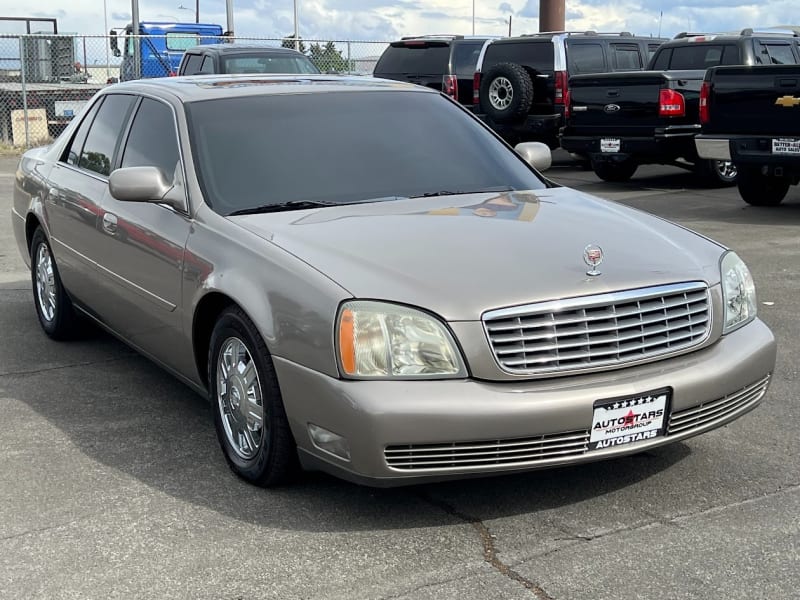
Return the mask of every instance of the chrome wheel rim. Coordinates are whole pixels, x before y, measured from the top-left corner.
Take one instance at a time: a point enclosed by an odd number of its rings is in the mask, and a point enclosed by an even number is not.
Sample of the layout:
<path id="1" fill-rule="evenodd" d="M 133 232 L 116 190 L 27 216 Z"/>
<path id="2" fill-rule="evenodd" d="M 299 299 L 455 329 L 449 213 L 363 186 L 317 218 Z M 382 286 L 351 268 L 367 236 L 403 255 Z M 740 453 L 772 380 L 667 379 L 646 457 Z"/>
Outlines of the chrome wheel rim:
<path id="1" fill-rule="evenodd" d="M 38 247 L 36 254 L 35 265 L 35 274 L 37 300 L 41 315 L 48 322 L 53 321 L 56 311 L 56 292 L 54 266 L 50 252 L 46 244 L 42 242 Z"/>
<path id="2" fill-rule="evenodd" d="M 716 168 L 721 178 L 727 181 L 733 180 L 737 175 L 738 171 L 735 165 L 730 161 L 716 161 Z"/>
<path id="3" fill-rule="evenodd" d="M 492 106 L 498 110 L 503 110 L 509 106 L 513 98 L 513 87 L 510 81 L 504 77 L 496 77 L 491 83 L 489 89 L 489 99 Z"/>
<path id="4" fill-rule="evenodd" d="M 264 440 L 264 415 L 262 391 L 258 374 L 252 355 L 243 341 L 236 337 L 230 337 L 222 344 L 217 359 L 217 396 L 218 408 L 227 440 L 234 451 L 241 459 L 250 460 L 256 456 Z"/>

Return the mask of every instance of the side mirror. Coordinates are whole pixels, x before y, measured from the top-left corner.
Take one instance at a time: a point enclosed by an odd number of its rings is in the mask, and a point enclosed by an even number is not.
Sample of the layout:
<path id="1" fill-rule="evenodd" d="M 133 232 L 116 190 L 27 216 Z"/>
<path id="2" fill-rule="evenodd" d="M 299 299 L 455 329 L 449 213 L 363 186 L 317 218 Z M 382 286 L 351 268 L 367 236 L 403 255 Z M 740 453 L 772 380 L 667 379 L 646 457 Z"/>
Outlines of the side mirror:
<path id="1" fill-rule="evenodd" d="M 160 203 L 184 212 L 187 210 L 185 197 L 182 186 L 177 186 L 169 182 L 160 168 L 149 166 L 116 169 L 109 177 L 109 189 L 112 196 L 116 199 L 122 201 Z"/>
<path id="2" fill-rule="evenodd" d="M 523 159 L 536 169 L 541 172 L 545 171 L 551 167 L 552 163 L 552 154 L 550 148 L 545 144 L 538 142 L 525 142 L 516 145 L 514 149 Z"/>

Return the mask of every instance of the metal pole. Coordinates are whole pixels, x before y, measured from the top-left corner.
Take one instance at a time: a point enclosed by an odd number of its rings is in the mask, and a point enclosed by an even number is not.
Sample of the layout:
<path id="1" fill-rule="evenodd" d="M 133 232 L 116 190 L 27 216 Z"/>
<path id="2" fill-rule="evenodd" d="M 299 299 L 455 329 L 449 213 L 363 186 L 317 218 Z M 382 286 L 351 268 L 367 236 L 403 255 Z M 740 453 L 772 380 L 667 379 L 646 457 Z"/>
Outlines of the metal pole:
<path id="1" fill-rule="evenodd" d="M 297 0 L 293 0 L 294 18 L 294 30 L 295 48 L 298 52 L 300 49 L 299 32 L 298 23 L 298 11 Z"/>
<path id="2" fill-rule="evenodd" d="M 106 80 L 110 79 L 110 39 L 111 38 L 107 39 L 105 44 L 106 62 Z M 107 0 L 104 0 L 103 4 L 104 8 L 104 34 L 109 35 L 108 21 L 107 6 Z"/>
<path id="3" fill-rule="evenodd" d="M 139 11 L 138 0 L 132 0 L 132 28 L 131 32 L 133 43 L 133 56 L 134 64 L 133 69 L 134 79 L 141 79 L 141 50 L 140 46 L 141 42 L 139 36 L 140 31 L 139 20 Z"/>
<path id="4" fill-rule="evenodd" d="M 196 0 L 195 20 L 195 23 L 199 23 L 200 22 L 199 17 L 199 9 L 200 11 L 199 4 L 199 0 Z"/>
<path id="5" fill-rule="evenodd" d="M 23 111 L 25 134 L 25 144 L 26 148 L 30 146 L 28 111 L 26 85 L 26 64 L 25 41 L 24 37 L 20 37 L 20 61 L 21 67 L 20 71 L 21 75 L 21 86 L 23 107 Z M 13 131 L 13 121 L 12 123 L 12 133 Z"/>
<path id="6" fill-rule="evenodd" d="M 472 35 L 475 35 L 475 0 L 473 0 L 472 5 Z"/>
<path id="7" fill-rule="evenodd" d="M 226 0 L 226 7 L 227 29 L 228 35 L 232 37 L 234 36 L 234 21 L 233 4 L 233 0 Z M 232 42 L 236 40 L 230 39 L 228 40 Z"/>
<path id="8" fill-rule="evenodd" d="M 563 31 L 565 28 L 565 0 L 539 0 L 540 32 L 551 31 Z"/>

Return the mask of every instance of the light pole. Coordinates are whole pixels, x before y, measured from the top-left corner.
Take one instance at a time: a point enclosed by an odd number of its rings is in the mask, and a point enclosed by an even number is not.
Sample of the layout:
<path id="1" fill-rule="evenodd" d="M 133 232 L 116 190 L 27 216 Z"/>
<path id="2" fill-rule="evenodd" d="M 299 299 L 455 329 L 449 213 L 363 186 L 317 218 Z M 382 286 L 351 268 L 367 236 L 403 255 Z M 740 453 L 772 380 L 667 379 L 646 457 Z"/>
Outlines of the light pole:
<path id="1" fill-rule="evenodd" d="M 472 3 L 472 34 L 474 37 L 475 33 L 475 0 L 473 0 Z"/>
<path id="2" fill-rule="evenodd" d="M 293 0 L 294 20 L 294 30 L 295 50 L 300 51 L 300 45 L 298 29 L 298 11 L 297 0 Z"/>
<path id="3" fill-rule="evenodd" d="M 106 61 L 106 71 L 107 81 L 110 77 L 110 39 L 105 45 Z M 104 18 L 104 34 L 109 36 L 110 32 L 108 27 L 107 6 L 107 0 L 103 0 Z"/>

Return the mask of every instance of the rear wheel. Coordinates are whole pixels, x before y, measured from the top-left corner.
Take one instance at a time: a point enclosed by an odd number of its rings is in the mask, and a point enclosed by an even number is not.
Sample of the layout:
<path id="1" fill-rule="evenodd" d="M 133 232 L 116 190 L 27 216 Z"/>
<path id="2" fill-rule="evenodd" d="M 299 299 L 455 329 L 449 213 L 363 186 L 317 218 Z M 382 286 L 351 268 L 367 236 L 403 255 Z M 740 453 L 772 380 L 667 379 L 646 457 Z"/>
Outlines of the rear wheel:
<path id="1" fill-rule="evenodd" d="M 781 203 L 788 191 L 791 181 L 787 178 L 764 175 L 758 170 L 749 169 L 738 172 L 737 184 L 740 195 L 745 202 L 754 206 L 775 206 Z"/>
<path id="2" fill-rule="evenodd" d="M 621 182 L 628 181 L 636 171 L 638 167 L 637 163 L 630 159 L 623 161 L 592 161 L 592 168 L 596 175 L 602 180 L 610 182 Z"/>
<path id="3" fill-rule="evenodd" d="M 49 337 L 58 340 L 64 340 L 73 337 L 75 333 L 77 317 L 74 311 L 71 301 L 62 284 L 50 245 L 42 228 L 38 227 L 33 234 L 31 242 L 31 277 L 35 308 L 41 327 Z"/>
<path id="4" fill-rule="evenodd" d="M 700 159 L 695 168 L 697 175 L 702 178 L 707 185 L 722 187 L 735 185 L 738 172 L 737 167 L 730 161 L 715 160 L 711 159 L 708 160 Z"/>
<path id="5" fill-rule="evenodd" d="M 296 470 L 297 460 L 296 446 L 289 427 L 272 361 L 266 345 L 251 320 L 236 306 L 223 311 L 212 332 L 208 362 L 209 385 L 217 436 L 229 467 L 242 478 L 257 485 L 270 486 L 285 483 Z"/>
<path id="6" fill-rule="evenodd" d="M 481 105 L 484 111 L 490 118 L 498 123 L 508 123 L 522 120 L 528 113 L 533 101 L 533 85 L 530 75 L 523 67 L 515 63 L 500 63 L 489 69 L 482 79 L 480 91 Z"/>

